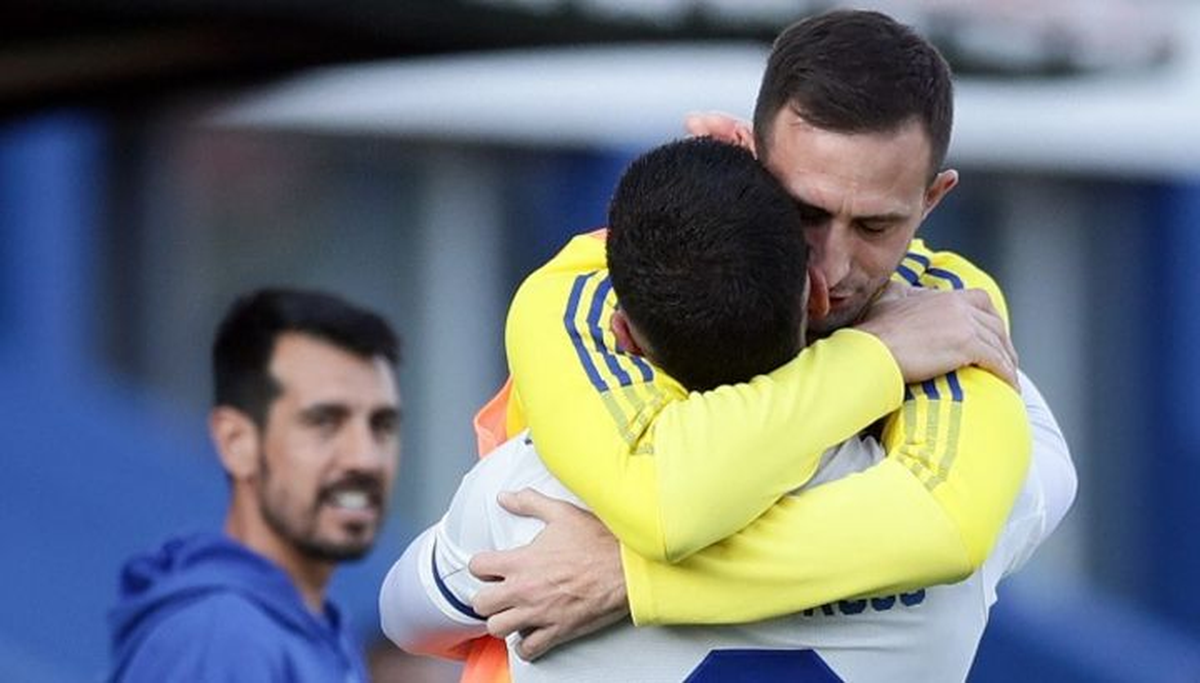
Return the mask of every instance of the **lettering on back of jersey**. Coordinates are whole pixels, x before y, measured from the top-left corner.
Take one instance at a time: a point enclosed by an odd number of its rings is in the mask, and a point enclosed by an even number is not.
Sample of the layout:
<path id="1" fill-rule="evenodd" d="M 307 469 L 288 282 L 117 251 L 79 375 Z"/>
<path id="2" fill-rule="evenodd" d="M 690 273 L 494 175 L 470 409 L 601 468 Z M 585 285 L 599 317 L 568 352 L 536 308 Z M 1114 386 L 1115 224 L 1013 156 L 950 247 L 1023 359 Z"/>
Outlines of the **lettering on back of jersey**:
<path id="1" fill-rule="evenodd" d="M 852 616 L 864 613 L 869 610 L 876 612 L 883 612 L 888 611 L 899 605 L 903 607 L 914 607 L 924 602 L 926 594 L 925 588 L 916 591 L 894 595 L 854 600 L 843 600 L 804 610 L 802 614 L 807 617 L 820 615 L 825 616 Z"/>

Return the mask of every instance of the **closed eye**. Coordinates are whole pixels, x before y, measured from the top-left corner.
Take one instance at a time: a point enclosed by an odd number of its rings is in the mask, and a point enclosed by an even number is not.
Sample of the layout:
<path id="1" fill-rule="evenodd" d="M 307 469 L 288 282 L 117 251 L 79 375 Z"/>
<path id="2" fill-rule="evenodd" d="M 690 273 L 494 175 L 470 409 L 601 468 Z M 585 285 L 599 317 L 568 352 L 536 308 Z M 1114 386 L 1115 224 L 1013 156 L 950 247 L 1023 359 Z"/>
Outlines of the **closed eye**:
<path id="1" fill-rule="evenodd" d="M 875 234 L 881 234 L 890 230 L 896 224 L 889 222 L 882 222 L 869 221 L 865 222 L 859 222 L 860 229 L 866 233 Z"/>

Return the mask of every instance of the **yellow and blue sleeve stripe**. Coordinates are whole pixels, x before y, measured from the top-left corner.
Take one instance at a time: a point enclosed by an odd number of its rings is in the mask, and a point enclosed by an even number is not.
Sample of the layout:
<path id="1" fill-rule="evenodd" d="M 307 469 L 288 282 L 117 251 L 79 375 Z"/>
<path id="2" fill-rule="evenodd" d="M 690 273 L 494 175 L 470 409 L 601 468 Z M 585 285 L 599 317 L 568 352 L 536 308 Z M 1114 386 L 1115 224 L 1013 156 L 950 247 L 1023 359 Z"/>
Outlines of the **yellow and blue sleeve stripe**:
<path id="1" fill-rule="evenodd" d="M 572 286 L 563 321 L 581 364 L 594 387 L 600 392 L 610 391 L 609 383 L 601 374 L 597 362 L 601 361 L 620 386 L 630 386 L 634 381 L 628 368 L 630 364 L 643 383 L 653 381 L 653 369 L 642 359 L 636 356 L 616 353 L 605 340 L 601 319 L 611 320 L 611 311 L 606 312 L 605 303 L 612 291 L 610 278 L 597 271 L 577 276 Z M 580 310 L 587 310 L 586 316 L 580 321 Z"/>
<path id="2" fill-rule="evenodd" d="M 929 258 L 920 253 L 909 251 L 898 266 L 896 272 L 900 277 L 911 285 L 917 287 L 948 288 L 958 290 L 964 289 L 964 283 L 958 275 L 946 269 L 933 267 Z M 962 387 L 956 371 L 952 371 L 942 378 L 926 381 L 920 384 L 921 389 L 928 398 L 935 401 L 940 400 L 942 395 L 937 386 L 939 381 L 943 381 L 952 402 L 961 403 L 964 397 Z M 914 396 L 911 386 L 905 388 L 905 401 L 913 400 Z M 929 282 L 928 278 L 934 278 L 941 282 Z"/>
<path id="3" fill-rule="evenodd" d="M 922 384 L 922 390 L 927 400 L 912 399 L 905 402 L 901 410 L 904 433 L 908 434 L 912 448 L 899 453 L 899 459 L 922 483 L 927 489 L 932 490 L 945 481 L 958 456 L 962 418 L 962 397 L 951 401 L 941 400 L 942 393 L 937 386 L 948 384 L 948 376 Z"/>
<path id="4" fill-rule="evenodd" d="M 920 444 L 915 450 L 903 453 L 900 458 L 901 462 L 914 473 L 928 490 L 932 490 L 945 481 L 958 455 L 961 431 L 962 409 L 965 394 L 957 371 L 951 371 L 943 376 L 905 387 L 905 403 L 901 410 L 905 434 L 923 436 L 913 441 Z M 944 268 L 934 267 L 929 256 L 910 250 L 896 269 L 897 275 L 912 286 L 925 288 L 963 290 L 965 286 L 962 278 L 957 274 Z M 926 400 L 918 401 L 918 393 Z"/>
<path id="5" fill-rule="evenodd" d="M 655 384 L 656 370 L 640 356 L 619 352 L 609 327 L 616 302 L 610 279 L 604 270 L 578 275 L 574 279 L 563 316 L 563 323 L 581 367 L 604 404 L 625 442 L 632 445 L 638 442 L 666 398 Z M 643 447 L 650 448 L 648 440 Z"/>

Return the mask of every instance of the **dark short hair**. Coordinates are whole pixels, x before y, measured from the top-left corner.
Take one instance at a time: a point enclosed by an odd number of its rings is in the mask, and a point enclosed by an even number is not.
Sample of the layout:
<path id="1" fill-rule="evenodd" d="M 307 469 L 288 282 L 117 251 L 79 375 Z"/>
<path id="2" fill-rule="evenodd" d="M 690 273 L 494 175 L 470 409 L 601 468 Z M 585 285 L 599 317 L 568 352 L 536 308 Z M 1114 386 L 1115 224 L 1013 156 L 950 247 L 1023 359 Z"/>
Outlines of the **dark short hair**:
<path id="1" fill-rule="evenodd" d="M 607 259 L 612 285 L 620 307 L 643 336 L 656 364 L 690 390 L 707 390 L 720 385 L 741 382 L 771 370 L 794 357 L 803 345 L 801 330 L 806 308 L 805 289 L 807 254 L 798 208 L 778 183 L 746 150 L 708 138 L 673 141 L 634 160 L 621 179 L 610 204 Z"/>
<path id="2" fill-rule="evenodd" d="M 895 131 L 917 119 L 929 138 L 931 153 L 931 178 L 944 163 L 949 143 L 953 117 L 953 96 L 950 67 L 936 48 L 913 30 L 881 13 L 872 11 L 838 10 L 808 18 L 787 27 L 775 40 L 758 94 L 754 118 L 758 149 L 768 157 L 772 125 L 779 111 L 788 105 L 815 127 L 841 133 L 886 133 Z"/>
<path id="3" fill-rule="evenodd" d="M 399 339 L 386 321 L 376 314 L 356 306 L 335 295 L 318 291 L 278 288 L 265 288 L 245 294 L 234 302 L 219 325 L 212 348 L 214 404 L 235 407 L 250 416 L 260 426 L 264 426 L 269 406 L 281 389 L 270 373 L 269 368 L 277 340 L 282 334 L 290 332 L 306 334 L 364 358 L 383 357 L 395 367 L 399 361 Z"/>

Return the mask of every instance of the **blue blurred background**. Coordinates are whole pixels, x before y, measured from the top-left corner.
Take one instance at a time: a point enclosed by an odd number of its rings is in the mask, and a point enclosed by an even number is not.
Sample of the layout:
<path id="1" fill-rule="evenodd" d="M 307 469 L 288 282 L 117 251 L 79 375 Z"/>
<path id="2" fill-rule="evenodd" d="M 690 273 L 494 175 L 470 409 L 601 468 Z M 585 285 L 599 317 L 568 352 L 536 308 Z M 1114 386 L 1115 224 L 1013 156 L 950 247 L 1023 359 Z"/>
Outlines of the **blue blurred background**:
<path id="1" fill-rule="evenodd" d="M 378 641 L 375 590 L 389 564 L 417 531 L 435 520 L 475 456 L 469 418 L 503 380 L 502 325 L 506 302 L 519 280 L 571 235 L 602 225 L 606 199 L 623 165 L 641 150 L 680 134 L 685 111 L 717 109 L 748 116 L 770 37 L 793 19 L 835 3 L 683 1 L 492 1 L 316 4 L 177 2 L 168 14 L 149 2 L 17 2 L 0 44 L 0 414 L 5 416 L 3 535 L 6 542 L 0 621 L 0 680 L 97 681 L 107 666 L 106 616 L 122 558 L 175 532 L 220 525 L 226 488 L 206 436 L 209 342 L 217 317 L 238 292 L 269 283 L 329 288 L 384 312 L 406 337 L 401 382 L 406 408 L 403 460 L 388 528 L 371 557 L 338 573 L 333 594 L 350 609 L 365 643 Z M 964 252 L 996 276 L 1007 295 L 1024 370 L 1040 384 L 1069 439 L 1080 475 L 1080 495 L 1067 520 L 1022 573 L 1005 583 L 971 681 L 1200 681 L 1200 595 L 1188 582 L 1200 574 L 1200 416 L 1194 397 L 1200 376 L 1200 87 L 1200 11 L 1184 2 L 895 2 L 866 3 L 915 24 L 938 42 L 959 72 L 956 130 L 950 157 L 963 182 L 922 229 L 927 242 Z M 455 667 L 399 662 L 382 646 L 373 655 L 378 680 L 456 681 Z"/>

